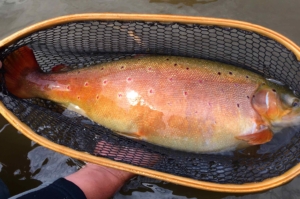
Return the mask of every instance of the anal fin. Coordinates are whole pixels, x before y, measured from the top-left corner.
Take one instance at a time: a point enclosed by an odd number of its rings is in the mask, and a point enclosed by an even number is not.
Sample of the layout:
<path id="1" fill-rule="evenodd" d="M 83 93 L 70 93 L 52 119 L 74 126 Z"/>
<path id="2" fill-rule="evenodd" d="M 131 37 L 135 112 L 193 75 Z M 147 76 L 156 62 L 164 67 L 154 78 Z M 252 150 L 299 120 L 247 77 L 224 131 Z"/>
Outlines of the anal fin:
<path id="1" fill-rule="evenodd" d="M 142 138 L 141 139 L 141 134 L 138 132 L 132 133 L 131 131 L 130 133 L 126 132 L 121 132 L 117 131 L 116 133 L 128 138 L 137 140 L 141 140 Z"/>
<path id="2" fill-rule="evenodd" d="M 272 131 L 268 128 L 265 128 L 255 133 L 246 135 L 238 136 L 236 137 L 237 139 L 245 141 L 252 145 L 256 145 L 263 144 L 270 141 L 272 139 L 273 135 Z"/>

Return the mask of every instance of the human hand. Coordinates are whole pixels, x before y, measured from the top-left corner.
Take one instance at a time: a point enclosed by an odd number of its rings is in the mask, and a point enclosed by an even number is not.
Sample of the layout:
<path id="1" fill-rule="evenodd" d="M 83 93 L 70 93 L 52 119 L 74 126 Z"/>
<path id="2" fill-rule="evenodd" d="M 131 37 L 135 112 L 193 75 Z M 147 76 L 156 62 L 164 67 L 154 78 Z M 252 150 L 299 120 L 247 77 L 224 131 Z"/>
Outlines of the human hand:
<path id="1" fill-rule="evenodd" d="M 85 194 L 88 199 L 103 199 L 111 197 L 115 192 L 119 190 L 127 180 L 128 180 L 135 175 L 129 172 L 103 166 L 90 163 L 87 163 L 83 168 L 75 173 L 70 175 L 64 178 L 70 181 L 77 185 Z M 100 141 L 95 148 L 94 155 L 98 156 L 111 157 L 115 157 L 114 160 L 119 161 L 126 162 L 140 166 L 146 167 L 149 166 L 153 166 L 160 158 L 160 156 L 156 154 L 152 154 L 142 149 L 137 149 L 121 146 L 113 145 L 104 141 Z"/>

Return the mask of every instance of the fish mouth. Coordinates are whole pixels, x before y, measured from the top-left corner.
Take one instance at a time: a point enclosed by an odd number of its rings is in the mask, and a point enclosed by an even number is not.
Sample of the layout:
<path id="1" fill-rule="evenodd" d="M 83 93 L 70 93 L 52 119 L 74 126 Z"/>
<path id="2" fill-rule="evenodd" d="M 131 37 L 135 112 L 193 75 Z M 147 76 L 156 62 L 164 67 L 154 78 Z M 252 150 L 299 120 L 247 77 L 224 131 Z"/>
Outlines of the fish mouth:
<path id="1" fill-rule="evenodd" d="M 271 124 L 273 132 L 276 132 L 282 130 L 283 128 L 292 127 L 300 126 L 300 115 L 298 116 L 289 116 L 285 116 L 278 120 L 272 121 Z"/>

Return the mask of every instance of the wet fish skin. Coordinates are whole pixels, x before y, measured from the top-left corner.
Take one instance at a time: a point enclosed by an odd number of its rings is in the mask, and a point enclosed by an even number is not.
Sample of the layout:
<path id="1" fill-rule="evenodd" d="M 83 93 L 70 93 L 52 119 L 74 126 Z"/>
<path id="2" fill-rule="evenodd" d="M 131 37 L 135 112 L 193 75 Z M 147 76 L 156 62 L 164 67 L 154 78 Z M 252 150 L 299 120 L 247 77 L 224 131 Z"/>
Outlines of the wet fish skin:
<path id="1" fill-rule="evenodd" d="M 131 138 L 144 140 L 154 144 L 178 150 L 193 152 L 214 152 L 232 149 L 238 147 L 245 147 L 251 144 L 261 144 L 269 141 L 272 137 L 272 131 L 277 132 L 286 126 L 299 123 L 299 103 L 295 106 L 299 99 L 295 97 L 291 91 L 280 85 L 275 84 L 252 72 L 232 66 L 212 61 L 190 58 L 166 56 L 151 56 L 106 63 L 86 68 L 67 71 L 58 71 L 54 73 L 46 74 L 41 72 L 32 52 L 28 47 L 24 47 L 8 56 L 4 63 L 4 67 L 7 72 L 5 76 L 7 87 L 10 92 L 20 98 L 28 98 L 37 97 L 54 101 L 89 118 L 98 123 L 116 132 Z"/>

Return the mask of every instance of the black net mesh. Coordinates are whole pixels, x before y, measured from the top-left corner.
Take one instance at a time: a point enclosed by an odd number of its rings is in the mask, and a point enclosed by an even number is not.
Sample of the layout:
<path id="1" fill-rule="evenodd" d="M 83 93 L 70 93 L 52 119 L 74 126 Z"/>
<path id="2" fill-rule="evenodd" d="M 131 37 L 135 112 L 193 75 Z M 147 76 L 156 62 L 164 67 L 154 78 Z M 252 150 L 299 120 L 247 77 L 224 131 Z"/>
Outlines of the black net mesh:
<path id="1" fill-rule="evenodd" d="M 79 21 L 60 25 L 36 32 L 23 38 L 11 45 L 0 49 L 0 58 L 2 62 L 8 54 L 22 46 L 26 45 L 33 49 L 40 67 L 46 72 L 50 71 L 53 66 L 60 64 L 64 64 L 74 68 L 87 67 L 94 64 L 131 57 L 137 54 L 156 54 L 195 57 L 218 61 L 253 70 L 269 78 L 277 79 L 298 91 L 300 81 L 298 77 L 300 73 L 299 64 L 294 54 L 276 41 L 256 33 L 232 28 L 190 24 L 149 22 L 127 21 Z M 119 136 L 83 117 L 66 111 L 54 103 L 39 99 L 22 100 L 10 95 L 5 88 L 5 84 L 1 78 L 2 91 L 1 100 L 6 107 L 38 134 L 54 142 L 76 150 L 85 152 L 110 159 L 160 171 L 199 180 L 220 183 L 233 183 L 238 184 L 250 182 L 257 182 L 271 177 L 279 176 L 300 162 L 300 133 L 296 132 L 289 142 L 280 148 L 269 153 L 259 154 L 238 153 L 238 155 L 214 154 L 195 154 L 175 151 L 156 146 L 140 141 L 135 141 Z"/>

